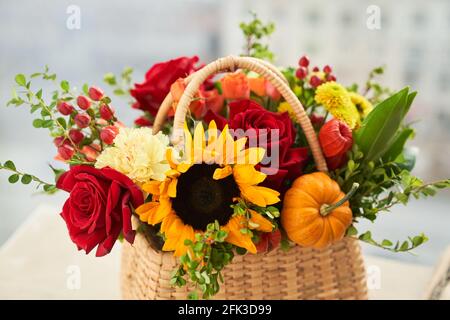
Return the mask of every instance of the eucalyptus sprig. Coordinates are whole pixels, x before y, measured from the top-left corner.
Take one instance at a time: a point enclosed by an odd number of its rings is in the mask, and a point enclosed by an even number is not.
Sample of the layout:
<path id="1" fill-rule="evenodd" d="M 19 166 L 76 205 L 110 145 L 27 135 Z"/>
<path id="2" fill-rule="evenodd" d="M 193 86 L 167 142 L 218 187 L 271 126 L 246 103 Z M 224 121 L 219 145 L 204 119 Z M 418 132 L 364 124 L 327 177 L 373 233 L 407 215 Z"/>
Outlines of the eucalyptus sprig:
<path id="1" fill-rule="evenodd" d="M 12 172 L 8 179 L 9 183 L 14 184 L 20 181 L 22 184 L 27 185 L 32 182 L 36 182 L 36 189 L 42 188 L 45 193 L 52 194 L 58 190 L 55 185 L 44 181 L 36 176 L 31 174 L 22 172 L 17 170 L 16 166 L 13 161 L 9 160 L 4 163 L 0 163 L 0 170 L 6 170 Z"/>
<path id="2" fill-rule="evenodd" d="M 115 95 L 120 96 L 126 96 L 130 91 L 133 82 L 132 78 L 133 70 L 131 67 L 125 67 L 119 76 L 117 76 L 111 72 L 105 74 L 103 79 L 105 83 L 111 86 Z"/>

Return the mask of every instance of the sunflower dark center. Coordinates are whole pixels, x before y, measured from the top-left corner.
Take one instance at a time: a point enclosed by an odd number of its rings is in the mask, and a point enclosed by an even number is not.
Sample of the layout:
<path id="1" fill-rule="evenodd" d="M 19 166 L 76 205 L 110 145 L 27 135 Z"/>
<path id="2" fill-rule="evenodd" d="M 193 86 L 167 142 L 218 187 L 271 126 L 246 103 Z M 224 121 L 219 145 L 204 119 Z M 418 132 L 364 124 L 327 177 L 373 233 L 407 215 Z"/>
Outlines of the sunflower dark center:
<path id="1" fill-rule="evenodd" d="M 185 224 L 188 224 L 198 230 L 205 230 L 208 224 L 217 220 L 221 225 L 225 225 L 233 214 L 233 209 L 229 206 L 232 204 L 233 198 L 239 196 L 239 189 L 232 176 L 227 177 L 219 180 L 214 180 L 213 176 L 215 169 L 220 167 L 218 165 L 196 164 L 178 178 L 177 189 L 177 197 L 172 200 L 172 207 Z"/>

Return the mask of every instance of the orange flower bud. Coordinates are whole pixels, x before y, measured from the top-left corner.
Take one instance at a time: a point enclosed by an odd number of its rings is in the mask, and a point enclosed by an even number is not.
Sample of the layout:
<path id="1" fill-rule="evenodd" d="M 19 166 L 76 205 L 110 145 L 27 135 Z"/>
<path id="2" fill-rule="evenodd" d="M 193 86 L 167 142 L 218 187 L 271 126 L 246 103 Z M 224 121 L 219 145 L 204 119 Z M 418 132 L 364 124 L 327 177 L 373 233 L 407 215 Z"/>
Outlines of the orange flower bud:
<path id="1" fill-rule="evenodd" d="M 250 89 L 253 92 L 257 95 L 262 97 L 266 95 L 266 81 L 263 77 L 259 77 L 257 78 L 248 78 Z"/>

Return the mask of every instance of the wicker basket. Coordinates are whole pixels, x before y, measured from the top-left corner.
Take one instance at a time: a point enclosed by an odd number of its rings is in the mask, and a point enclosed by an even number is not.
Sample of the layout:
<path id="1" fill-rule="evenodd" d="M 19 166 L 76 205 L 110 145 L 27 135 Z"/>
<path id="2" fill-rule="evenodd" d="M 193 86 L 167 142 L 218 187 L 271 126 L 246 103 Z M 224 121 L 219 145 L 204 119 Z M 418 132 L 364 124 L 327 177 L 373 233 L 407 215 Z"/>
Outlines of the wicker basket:
<path id="1" fill-rule="evenodd" d="M 238 256 L 222 271 L 225 281 L 215 298 L 220 299 L 367 299 L 367 291 L 364 264 L 357 239 L 346 238 L 323 250 L 304 248 L 296 246 L 287 252 L 277 249 L 264 254 Z M 122 296 L 126 299 L 185 299 L 190 287 L 176 288 L 170 284 L 171 273 L 179 263 L 172 253 L 159 251 L 149 237 L 142 233 L 138 233 L 133 246 L 124 243 L 122 254 L 121 283 Z M 308 142 L 318 170 L 327 171 L 326 163 L 310 120 L 296 96 L 290 89 L 282 74 L 273 66 L 264 61 L 253 58 L 230 56 L 216 60 L 185 79 L 187 86 L 178 104 L 174 120 L 174 133 L 172 137 L 172 144 L 182 143 L 184 121 L 191 101 L 202 83 L 211 75 L 240 68 L 253 71 L 263 76 L 273 84 L 293 109 L 297 120 L 304 132 Z M 168 112 L 173 104 L 170 93 L 163 102 L 156 117 L 153 130 L 158 132 L 166 120 Z M 134 223 L 140 223 L 135 219 Z"/>

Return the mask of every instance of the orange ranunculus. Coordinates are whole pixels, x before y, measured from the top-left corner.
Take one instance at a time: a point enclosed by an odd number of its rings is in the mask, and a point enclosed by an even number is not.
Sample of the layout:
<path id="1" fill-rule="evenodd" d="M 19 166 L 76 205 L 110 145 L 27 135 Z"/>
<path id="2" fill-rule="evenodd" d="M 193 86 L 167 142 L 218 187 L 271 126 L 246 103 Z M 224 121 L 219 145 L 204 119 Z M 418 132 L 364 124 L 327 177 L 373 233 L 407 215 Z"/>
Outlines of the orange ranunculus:
<path id="1" fill-rule="evenodd" d="M 264 96 L 266 95 L 266 81 L 263 77 L 260 77 L 256 78 L 248 78 L 250 89 L 253 92 L 259 96 L 263 97 Z"/>
<path id="2" fill-rule="evenodd" d="M 238 72 L 233 73 L 229 73 L 223 77 L 220 81 L 222 86 L 222 93 L 225 99 L 248 99 L 250 95 L 250 87 L 248 79 L 244 73 Z"/>
<path id="3" fill-rule="evenodd" d="M 189 107 L 192 113 L 196 119 L 200 119 L 204 114 L 206 112 L 205 99 L 201 92 L 198 92 L 195 96 Z M 177 105 L 186 87 L 184 79 L 180 78 L 172 84 L 170 90 L 173 100 L 173 105 L 172 103 L 173 110 L 176 110 Z"/>

